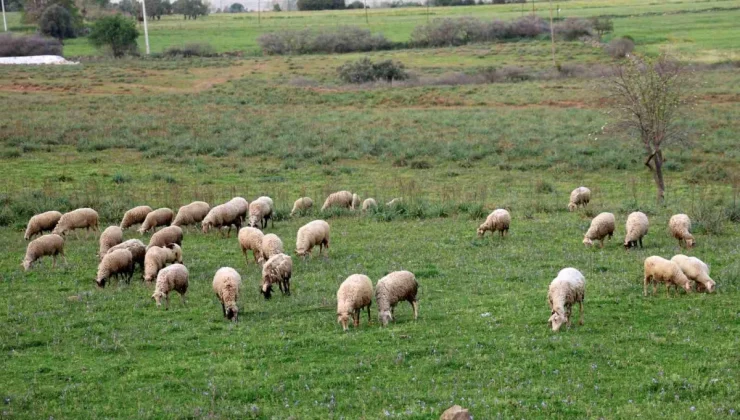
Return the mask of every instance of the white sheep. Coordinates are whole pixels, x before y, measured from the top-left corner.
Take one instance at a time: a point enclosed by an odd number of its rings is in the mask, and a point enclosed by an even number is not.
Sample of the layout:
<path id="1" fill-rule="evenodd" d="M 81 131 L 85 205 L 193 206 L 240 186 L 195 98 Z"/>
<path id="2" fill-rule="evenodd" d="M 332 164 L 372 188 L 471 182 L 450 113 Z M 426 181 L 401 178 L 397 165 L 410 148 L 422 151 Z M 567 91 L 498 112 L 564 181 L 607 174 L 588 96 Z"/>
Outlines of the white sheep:
<path id="1" fill-rule="evenodd" d="M 271 220 L 272 212 L 272 208 L 269 202 L 258 198 L 249 204 L 249 226 L 251 227 L 265 229 L 269 220 Z M 274 221 L 273 226 L 274 228 Z"/>
<path id="2" fill-rule="evenodd" d="M 268 234 L 263 237 L 261 245 L 261 249 L 260 253 L 262 262 L 269 260 L 273 256 L 277 254 L 283 253 L 284 249 L 282 240 L 278 236 L 274 234 Z"/>
<path id="3" fill-rule="evenodd" d="M 305 257 L 310 255 L 314 246 L 319 245 L 319 254 L 321 256 L 324 246 L 327 250 L 326 256 L 328 257 L 328 252 L 330 240 L 330 227 L 328 223 L 322 220 L 315 220 L 305 225 L 298 230 L 296 244 L 296 253 L 298 256 Z"/>
<path id="4" fill-rule="evenodd" d="M 342 191 L 336 192 L 329 195 L 326 199 L 321 209 L 322 212 L 330 207 L 337 207 L 351 209 L 353 196 L 351 192 L 344 190 Z"/>
<path id="5" fill-rule="evenodd" d="M 508 211 L 504 209 L 497 209 L 490 213 L 485 222 L 478 227 L 477 234 L 479 237 L 483 237 L 486 231 L 491 231 L 493 235 L 497 231 L 499 231 L 501 237 L 506 236 L 510 227 L 511 217 Z"/>
<path id="6" fill-rule="evenodd" d="M 221 303 L 224 317 L 238 323 L 238 311 L 237 302 L 241 285 L 241 277 L 237 271 L 229 267 L 221 267 L 216 273 L 213 280 L 213 290 Z"/>
<path id="7" fill-rule="evenodd" d="M 355 193 L 352 196 L 351 210 L 359 210 L 360 208 L 361 203 L 361 199 L 359 195 Z"/>
<path id="8" fill-rule="evenodd" d="M 265 235 L 259 229 L 250 227 L 243 227 L 238 234 L 238 240 L 247 264 L 249 264 L 247 253 L 250 249 L 252 251 L 255 262 L 259 264 L 263 261 L 261 250 L 262 250 L 262 241 Z"/>
<path id="9" fill-rule="evenodd" d="M 165 297 L 165 309 L 169 310 L 169 293 L 174 290 L 180 294 L 183 305 L 187 304 L 185 296 L 189 283 L 189 271 L 184 265 L 177 263 L 166 267 L 159 271 L 156 281 L 155 290 L 152 296 L 158 307 L 161 306 L 161 299 Z"/>
<path id="10" fill-rule="evenodd" d="M 708 265 L 696 257 L 691 257 L 679 254 L 671 258 L 671 261 L 677 264 L 687 278 L 697 283 L 697 292 L 706 291 L 711 294 L 714 291 L 716 283 L 709 275 L 710 274 Z"/>
<path id="11" fill-rule="evenodd" d="M 367 211 L 371 209 L 377 208 L 378 205 L 375 199 L 371 198 L 368 198 L 363 201 L 362 206 L 362 211 Z"/>
<path id="12" fill-rule="evenodd" d="M 570 195 L 570 200 L 568 206 L 568 210 L 572 212 L 579 207 L 585 207 L 589 204 L 591 196 L 591 190 L 585 187 L 581 186 L 573 190 Z"/>
<path id="13" fill-rule="evenodd" d="M 45 234 L 31 241 L 27 246 L 26 253 L 22 263 L 24 270 L 27 271 L 30 269 L 34 262 L 45 256 L 52 256 L 52 267 L 56 267 L 56 256 L 61 255 L 66 265 L 66 258 L 64 254 L 64 239 L 62 236 L 55 234 Z"/>
<path id="14" fill-rule="evenodd" d="M 548 290 L 548 303 L 551 310 L 551 315 L 547 322 L 553 331 L 558 331 L 564 322 L 569 328 L 571 324 L 571 311 L 574 304 L 578 303 L 580 307 L 580 316 L 579 325 L 583 325 L 583 303 L 585 295 L 585 279 L 581 272 L 571 267 L 560 270 L 557 276 L 550 284 Z"/>
<path id="15" fill-rule="evenodd" d="M 406 271 L 396 271 L 390 273 L 378 281 L 375 288 L 375 295 L 379 313 L 379 319 L 383 327 L 388 324 L 388 322 L 394 320 L 394 310 L 399 301 L 407 301 L 411 304 L 414 315 L 414 320 L 418 319 L 418 302 L 416 298 L 418 288 L 418 284 L 413 273 Z"/>
<path id="16" fill-rule="evenodd" d="M 131 239 L 114 246 L 107 251 L 107 253 L 120 249 L 125 249 L 131 252 L 133 259 L 134 265 L 138 264 L 142 272 L 144 268 L 145 257 L 146 253 L 146 248 L 143 242 L 138 239 Z"/>
<path id="17" fill-rule="evenodd" d="M 240 226 L 246 221 L 249 209 L 249 202 L 242 197 L 235 197 L 225 204 L 230 204 L 233 206 L 240 221 Z"/>
<path id="18" fill-rule="evenodd" d="M 99 217 L 96 211 L 90 208 L 80 208 L 63 214 L 52 233 L 64 236 L 70 231 L 78 229 L 86 229 L 86 237 L 91 229 L 97 232 L 98 230 L 98 223 Z"/>
<path id="19" fill-rule="evenodd" d="M 691 219 L 685 214 L 676 214 L 671 217 L 669 221 L 669 228 L 672 236 L 678 240 L 680 248 L 684 243 L 689 250 L 696 245 L 694 237 L 690 232 L 691 226 Z"/>
<path id="20" fill-rule="evenodd" d="M 178 226 L 168 226 L 156 232 L 152 235 L 149 242 L 148 247 L 156 246 L 160 247 L 164 247 L 173 244 L 182 245 L 183 235 L 183 230 Z"/>
<path id="21" fill-rule="evenodd" d="M 274 255 L 266 261 L 262 270 L 262 275 L 261 292 L 265 299 L 270 299 L 272 291 L 272 284 L 277 283 L 281 292 L 285 295 L 290 296 L 290 282 L 292 274 L 292 261 L 291 257 L 282 253 Z"/>
<path id="22" fill-rule="evenodd" d="M 624 247 L 627 249 L 635 247 L 639 244 L 640 248 L 643 248 L 642 238 L 648 233 L 649 223 L 648 216 L 641 212 L 633 212 L 627 217 L 626 228 L 626 233 L 624 243 Z"/>
<path id="23" fill-rule="evenodd" d="M 350 316 L 352 317 L 356 328 L 359 327 L 359 322 L 360 314 L 363 308 L 367 308 L 368 318 L 368 323 L 372 319 L 370 314 L 373 292 L 373 286 L 369 277 L 361 274 L 353 274 L 348 277 L 340 286 L 337 292 L 337 313 L 338 321 L 342 326 L 344 331 L 348 331 L 348 324 Z"/>
<path id="24" fill-rule="evenodd" d="M 203 233 L 207 233 L 212 228 L 219 229 L 223 227 L 228 227 L 227 237 L 230 237 L 230 234 L 232 226 L 236 226 L 237 232 L 241 227 L 242 219 L 240 215 L 240 209 L 235 203 L 227 203 L 215 206 L 211 209 L 202 222 L 202 229 Z"/>
<path id="25" fill-rule="evenodd" d="M 156 230 L 157 227 L 162 226 L 169 226 L 174 218 L 174 213 L 171 209 L 167 208 L 159 208 L 149 213 L 148 213 L 144 221 L 138 230 L 139 233 L 142 234 L 151 230 Z"/>
<path id="26" fill-rule="evenodd" d="M 134 266 L 133 257 L 130 251 L 126 249 L 119 249 L 107 252 L 98 265 L 97 275 L 95 281 L 98 287 L 104 288 L 107 280 L 114 276 L 118 277 L 124 274 L 127 278 L 127 282 L 130 282 L 133 275 Z"/>
<path id="27" fill-rule="evenodd" d="M 196 224 L 202 222 L 210 210 L 210 206 L 208 203 L 201 201 L 196 201 L 179 208 L 172 225 L 182 227 Z"/>
<path id="28" fill-rule="evenodd" d="M 98 255 L 100 261 L 110 248 L 123 242 L 123 230 L 118 226 L 110 226 L 104 230 L 99 239 L 99 248 Z"/>
<path id="29" fill-rule="evenodd" d="M 615 229 L 615 216 L 611 213 L 603 212 L 592 219 L 590 226 L 584 237 L 583 242 L 584 245 L 589 246 L 593 245 L 594 240 L 600 240 L 600 247 L 603 248 L 604 240 L 608 235 L 609 239 L 613 238 L 613 233 Z"/>
<path id="30" fill-rule="evenodd" d="M 294 205 L 291 211 L 290 216 L 292 216 L 299 212 L 307 210 L 313 207 L 313 200 L 308 197 L 301 197 L 294 202 Z"/>
<path id="31" fill-rule="evenodd" d="M 261 196 L 256 199 L 257 200 L 267 202 L 271 209 L 274 210 L 274 203 L 272 199 L 268 196 Z"/>
<path id="32" fill-rule="evenodd" d="M 147 215 L 154 210 L 149 206 L 144 205 L 135 207 L 127 211 L 124 215 L 120 225 L 121 229 L 126 229 L 134 225 L 142 223 L 145 221 Z"/>
<path id="33" fill-rule="evenodd" d="M 677 263 L 658 256 L 652 256 L 645 259 L 644 264 L 644 296 L 647 296 L 648 285 L 653 282 L 653 295 L 657 290 L 657 284 L 661 282 L 666 284 L 666 294 L 667 296 L 672 285 L 676 289 L 681 286 L 687 292 L 691 292 L 691 284 Z"/>
<path id="34" fill-rule="evenodd" d="M 148 282 L 154 281 L 159 271 L 167 265 L 167 264 L 178 263 L 182 264 L 182 248 L 176 244 L 172 244 L 165 247 L 152 246 L 148 248 L 146 252 L 144 266 L 144 280 Z"/>
<path id="35" fill-rule="evenodd" d="M 402 203 L 404 199 L 400 198 L 395 198 L 390 201 L 386 203 L 387 208 L 388 207 L 392 207 Z"/>
<path id="36" fill-rule="evenodd" d="M 43 213 L 35 215 L 29 219 L 24 236 L 24 240 L 30 240 L 36 235 L 41 235 L 46 231 L 52 232 L 61 218 L 63 214 L 57 211 L 48 211 Z"/>

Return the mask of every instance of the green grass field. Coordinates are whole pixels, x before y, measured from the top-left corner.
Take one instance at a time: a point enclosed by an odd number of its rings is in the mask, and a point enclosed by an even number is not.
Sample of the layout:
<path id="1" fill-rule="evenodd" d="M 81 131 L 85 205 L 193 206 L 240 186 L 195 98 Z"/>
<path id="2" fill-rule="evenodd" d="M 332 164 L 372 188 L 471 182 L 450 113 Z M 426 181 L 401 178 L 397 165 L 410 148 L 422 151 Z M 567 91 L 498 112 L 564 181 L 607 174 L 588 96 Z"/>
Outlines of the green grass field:
<path id="1" fill-rule="evenodd" d="M 691 132 L 691 144 L 666 148 L 666 203 L 656 205 L 654 187 L 638 145 L 614 132 L 598 79 L 575 77 L 514 83 L 347 86 L 336 77 L 336 67 L 365 54 L 175 59 L 86 57 L 79 66 L 3 67 L 0 82 L 0 165 L 4 176 L 0 191 L 0 378 L 3 418 L 175 418 L 350 419 L 401 418 L 434 419 L 454 403 L 469 408 L 476 418 L 735 418 L 740 412 L 740 223 L 739 75 L 735 64 L 708 66 L 737 58 L 739 1 L 684 2 L 562 1 L 565 16 L 614 15 L 615 36 L 632 35 L 641 54 L 667 50 L 694 64 L 693 105 L 684 122 Z M 22 236 L 28 217 L 40 211 L 90 206 L 100 211 L 102 230 L 135 204 L 176 208 L 196 199 L 218 204 L 238 195 L 250 199 L 267 194 L 275 200 L 278 221 L 265 231 L 278 233 L 295 262 L 291 296 L 265 301 L 258 292 L 261 270 L 245 262 L 236 239 L 190 230 L 184 235 L 184 261 L 191 273 L 187 307 L 173 294 L 170 311 L 158 310 L 150 297 L 154 287 L 137 281 L 95 289 L 97 238 L 71 235 L 66 242 L 67 263 L 52 269 L 47 259 L 27 273 L 20 266 L 27 245 Z M 189 41 L 208 42 L 218 50 L 255 52 L 257 34 L 271 30 L 364 23 L 364 14 L 350 12 L 266 13 L 261 28 L 253 15 L 213 15 L 195 22 L 169 18 L 150 26 L 154 51 Z M 434 78 L 509 65 L 541 70 L 551 65 L 549 41 L 536 41 L 430 49 L 404 49 L 368 54 L 401 61 L 417 78 Z M 398 306 L 396 323 L 381 329 L 373 302 L 372 321 L 344 334 L 336 321 L 336 289 L 349 274 L 364 273 L 374 280 L 401 268 L 415 272 L 420 285 L 420 317 L 415 323 L 408 303 Z M 709 263 L 718 293 L 642 296 L 642 261 L 651 254 L 667 257 L 685 251 Z M 548 328 L 547 286 L 561 268 L 576 267 L 586 276 L 585 325 L 552 333 Z M 288 215 L 294 199 L 307 194 L 319 208 L 327 194 L 344 188 L 383 203 L 400 196 L 406 202 L 395 211 L 384 209 L 372 214 L 315 210 L 292 219 Z M 243 279 L 238 325 L 225 321 L 211 287 L 212 276 L 221 265 L 237 268 Z M 294 253 L 297 228 L 319 217 L 332 224 L 330 258 L 299 261 Z M 422 9 L 370 10 L 370 27 L 402 42 L 426 17 Z M 575 66 L 609 65 L 612 59 L 601 50 L 578 41 L 557 43 L 559 63 Z M 617 232 L 604 248 L 585 248 L 581 241 L 592 217 L 605 210 L 617 215 Z M 648 213 L 651 225 L 644 249 L 625 251 L 622 246 L 627 215 L 636 209 Z M 475 231 L 490 210 L 506 207 L 514 217 L 509 238 L 476 238 Z M 691 216 L 698 247 L 681 251 L 666 229 L 670 215 L 682 212 Z M 432 9 L 433 17 L 464 15 L 516 18 L 521 5 Z M 589 185 L 594 196 L 588 209 L 570 214 L 566 208 L 571 189 Z M 65 57 L 97 55 L 82 38 L 65 44 Z M 546 3 L 536 3 L 538 13 L 547 13 Z M 140 238 L 132 229 L 125 238 Z"/>

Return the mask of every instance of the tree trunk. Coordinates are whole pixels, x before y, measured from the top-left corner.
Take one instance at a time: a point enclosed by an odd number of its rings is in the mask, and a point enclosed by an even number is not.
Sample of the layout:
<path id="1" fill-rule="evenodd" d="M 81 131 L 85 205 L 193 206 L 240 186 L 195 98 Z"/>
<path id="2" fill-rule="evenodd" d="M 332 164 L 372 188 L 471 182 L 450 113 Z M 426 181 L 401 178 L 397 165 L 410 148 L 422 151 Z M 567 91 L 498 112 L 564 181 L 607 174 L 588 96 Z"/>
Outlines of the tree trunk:
<path id="1" fill-rule="evenodd" d="M 662 152 L 661 150 L 657 150 L 650 156 L 646 162 L 646 166 L 648 166 L 651 171 L 653 175 L 654 180 L 656 184 L 657 192 L 657 199 L 658 203 L 663 203 L 665 191 L 665 187 L 662 169 L 663 163 Z M 653 162 L 651 165 L 651 159 Z"/>

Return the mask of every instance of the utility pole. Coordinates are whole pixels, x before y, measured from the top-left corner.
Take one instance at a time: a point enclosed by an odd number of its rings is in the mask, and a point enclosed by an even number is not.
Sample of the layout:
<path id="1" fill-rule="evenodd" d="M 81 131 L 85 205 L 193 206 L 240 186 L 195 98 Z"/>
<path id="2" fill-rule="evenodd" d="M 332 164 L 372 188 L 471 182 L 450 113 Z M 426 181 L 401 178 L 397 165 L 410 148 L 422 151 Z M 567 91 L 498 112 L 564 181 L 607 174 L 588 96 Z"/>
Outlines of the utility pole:
<path id="1" fill-rule="evenodd" d="M 536 12 L 535 11 L 535 4 L 534 0 L 532 0 L 532 13 L 534 16 Z"/>
<path id="2" fill-rule="evenodd" d="M 262 26 L 261 25 L 261 2 L 262 1 L 258 0 L 258 25 Z"/>
<path id="3" fill-rule="evenodd" d="M 366 24 L 369 24 L 368 9 L 367 4 L 367 0 L 365 0 L 364 3 L 365 14 L 366 20 Z"/>
<path id="4" fill-rule="evenodd" d="M 150 47 L 148 34 L 147 17 L 146 7 L 145 4 L 145 0 L 142 0 L 142 10 L 143 14 L 144 30 L 145 37 L 146 53 L 148 56 L 150 53 Z"/>
<path id="5" fill-rule="evenodd" d="M 550 9 L 549 12 L 550 20 L 551 42 L 552 58 L 554 67 L 557 68 L 557 66 L 555 56 L 555 51 L 554 32 L 553 19 L 552 0 L 549 0 Z"/>
<path id="6" fill-rule="evenodd" d="M 4 31 L 6 32 L 8 31 L 7 24 L 6 15 L 5 11 L 4 0 L 0 0 L 0 4 L 2 5 L 2 13 L 3 17 Z"/>
<path id="7" fill-rule="evenodd" d="M 427 0 L 426 3 L 426 7 L 427 23 L 429 22 L 430 8 L 429 10 L 431 0 Z"/>

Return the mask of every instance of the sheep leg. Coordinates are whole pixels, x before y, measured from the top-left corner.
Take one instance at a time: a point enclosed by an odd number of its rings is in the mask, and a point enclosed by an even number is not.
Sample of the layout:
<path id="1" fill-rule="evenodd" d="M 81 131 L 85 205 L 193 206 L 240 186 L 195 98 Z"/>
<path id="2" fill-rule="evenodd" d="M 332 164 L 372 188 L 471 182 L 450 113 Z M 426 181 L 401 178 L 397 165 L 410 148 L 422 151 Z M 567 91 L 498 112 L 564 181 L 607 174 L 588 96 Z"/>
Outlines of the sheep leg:
<path id="1" fill-rule="evenodd" d="M 226 318 L 226 311 L 224 303 L 222 301 L 222 310 L 224 318 Z"/>
<path id="2" fill-rule="evenodd" d="M 416 300 L 411 300 L 410 303 L 413 309 L 414 315 L 414 319 L 415 321 L 418 317 L 418 301 Z"/>
<path id="3" fill-rule="evenodd" d="M 165 309 L 168 310 L 169 308 L 169 294 L 168 292 L 165 296 Z"/>
<path id="4" fill-rule="evenodd" d="M 372 322 L 371 321 L 371 302 L 367 307 L 368 319 L 368 323 Z"/>
<path id="5" fill-rule="evenodd" d="M 643 294 L 645 298 L 647 295 L 647 291 L 649 283 L 650 277 L 649 275 L 645 275 L 644 278 L 644 292 Z"/>
<path id="6" fill-rule="evenodd" d="M 669 293 L 670 289 L 670 283 L 665 283 L 666 285 L 666 297 L 670 297 Z"/>
<path id="7" fill-rule="evenodd" d="M 187 306 L 186 297 L 185 298 L 185 293 L 182 293 L 181 295 L 181 299 L 183 306 Z"/>
<path id="8" fill-rule="evenodd" d="M 356 309 L 358 310 L 353 311 L 353 319 L 354 327 L 357 328 L 359 327 L 360 309 Z"/>
<path id="9" fill-rule="evenodd" d="M 604 239 L 603 237 L 600 241 L 600 248 L 602 248 L 603 250 L 604 244 Z"/>
<path id="10" fill-rule="evenodd" d="M 55 268 L 56 266 L 56 254 L 52 255 L 52 268 Z"/>
<path id="11" fill-rule="evenodd" d="M 639 245 L 642 250 L 643 247 L 642 238 L 639 238 L 638 241 L 639 241 Z"/>
<path id="12" fill-rule="evenodd" d="M 249 265 L 248 260 L 249 262 L 247 250 L 244 248 L 242 248 L 242 251 L 245 258 L 245 261 L 246 265 Z"/>
<path id="13" fill-rule="evenodd" d="M 583 325 L 584 323 L 584 313 L 583 302 L 582 299 L 579 303 L 580 309 L 580 316 L 579 325 Z"/>

